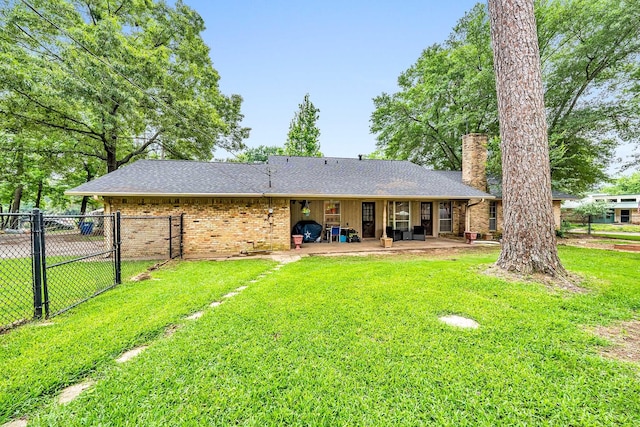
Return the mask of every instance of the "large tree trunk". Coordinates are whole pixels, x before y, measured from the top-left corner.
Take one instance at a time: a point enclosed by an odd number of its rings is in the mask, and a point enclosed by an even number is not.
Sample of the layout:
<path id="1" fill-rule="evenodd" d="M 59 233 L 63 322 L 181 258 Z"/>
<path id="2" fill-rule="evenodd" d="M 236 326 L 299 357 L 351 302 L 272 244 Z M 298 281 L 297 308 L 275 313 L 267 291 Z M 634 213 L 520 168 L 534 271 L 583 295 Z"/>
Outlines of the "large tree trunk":
<path id="1" fill-rule="evenodd" d="M 504 225 L 501 255 L 496 265 L 507 270 L 527 274 L 538 272 L 554 276 L 566 274 L 557 253 L 551 191 L 549 154 L 540 61 L 533 0 L 488 0 L 497 89 L 502 158 Z"/>

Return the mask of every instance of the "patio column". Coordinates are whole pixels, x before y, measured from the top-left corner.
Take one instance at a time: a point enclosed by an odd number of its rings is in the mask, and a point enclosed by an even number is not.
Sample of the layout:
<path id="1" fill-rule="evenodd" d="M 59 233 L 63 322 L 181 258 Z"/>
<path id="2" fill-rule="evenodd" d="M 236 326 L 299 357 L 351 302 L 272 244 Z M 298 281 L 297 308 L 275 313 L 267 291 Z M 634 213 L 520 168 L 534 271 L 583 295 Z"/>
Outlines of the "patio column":
<path id="1" fill-rule="evenodd" d="M 387 200 L 384 200 L 383 203 L 384 203 L 383 210 L 383 225 L 382 238 L 386 238 L 388 237 L 386 233 L 387 215 L 388 215 L 387 211 L 388 209 L 388 205 Z"/>

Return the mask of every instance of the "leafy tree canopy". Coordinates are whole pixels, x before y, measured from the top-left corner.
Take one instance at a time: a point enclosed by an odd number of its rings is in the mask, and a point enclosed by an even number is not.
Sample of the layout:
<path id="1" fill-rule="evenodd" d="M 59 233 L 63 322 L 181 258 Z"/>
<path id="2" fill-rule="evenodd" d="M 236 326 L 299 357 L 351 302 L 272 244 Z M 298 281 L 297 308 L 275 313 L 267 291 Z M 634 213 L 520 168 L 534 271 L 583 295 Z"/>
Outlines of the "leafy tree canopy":
<path id="1" fill-rule="evenodd" d="M 542 63 L 553 184 L 555 188 L 579 194 L 606 178 L 605 170 L 619 142 L 637 141 L 640 134 L 640 111 L 638 97 L 640 86 L 640 25 L 640 0 L 622 2 L 607 0 L 595 2 L 581 0 L 541 0 L 536 2 L 536 15 Z M 494 137 L 499 134 L 496 95 L 489 27 L 486 6 L 479 3 L 460 20 L 446 42 L 427 47 L 416 63 L 398 77 L 399 92 L 391 94 L 384 93 L 374 99 L 375 109 L 371 117 L 371 131 L 377 134 L 378 148 L 392 158 L 405 159 L 440 169 L 461 169 L 461 138 L 465 133 L 482 132 Z M 492 138 L 489 165 L 493 173 L 500 174 L 499 142 Z"/>
<path id="2" fill-rule="evenodd" d="M 132 160 L 156 153 L 165 157 L 210 160 L 216 146 L 234 150 L 240 148 L 249 130 L 241 127 L 240 96 L 223 96 L 218 87 L 219 75 L 212 65 L 208 48 L 200 37 L 205 24 L 198 14 L 178 0 L 173 6 L 163 1 L 137 0 L 115 2 L 107 0 L 38 0 L 24 1 L 0 0 L 0 113 L 6 120 L 1 123 L 5 131 L 24 141 L 32 141 L 35 145 L 15 146 L 13 150 L 52 156 L 64 154 L 78 171 L 94 159 L 103 164 L 95 170 L 97 174 L 112 171 Z"/>
<path id="3" fill-rule="evenodd" d="M 302 104 L 299 104 L 299 108 L 290 124 L 287 140 L 284 147 L 284 154 L 291 156 L 298 156 L 321 157 L 319 137 L 320 131 L 316 124 L 319 117 L 319 109 L 315 107 L 309 98 L 309 94 L 306 94 Z"/>
<path id="4" fill-rule="evenodd" d="M 614 195 L 635 194 L 640 194 L 640 171 L 638 171 L 628 176 L 623 176 L 617 179 L 613 183 L 613 185 L 603 188 L 602 191 L 608 194 Z"/>
<path id="5" fill-rule="evenodd" d="M 267 162 L 269 156 L 274 155 L 283 155 L 284 151 L 282 147 L 274 146 L 269 146 L 261 145 L 257 147 L 249 147 L 244 150 L 238 155 L 233 159 L 229 160 L 233 162 L 252 163 L 263 163 Z"/>

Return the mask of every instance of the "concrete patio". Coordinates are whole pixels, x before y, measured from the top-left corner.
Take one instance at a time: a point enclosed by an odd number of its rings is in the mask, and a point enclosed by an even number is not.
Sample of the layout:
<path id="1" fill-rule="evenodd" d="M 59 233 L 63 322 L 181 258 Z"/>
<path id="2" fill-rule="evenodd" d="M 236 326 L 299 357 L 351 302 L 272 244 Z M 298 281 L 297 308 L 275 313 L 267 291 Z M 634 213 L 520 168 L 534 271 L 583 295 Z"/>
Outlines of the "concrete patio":
<path id="1" fill-rule="evenodd" d="M 391 248 L 386 248 L 382 247 L 380 240 L 371 238 L 372 239 L 363 239 L 362 242 L 353 243 L 335 242 L 328 243 L 324 241 L 320 243 L 303 243 L 300 249 L 296 250 L 293 244 L 290 253 L 295 253 L 301 255 L 311 255 L 332 254 L 375 253 L 416 252 L 447 249 L 466 249 L 476 247 L 481 245 L 487 247 L 492 244 L 485 245 L 479 242 L 472 244 L 466 244 L 463 239 L 437 238 L 428 238 L 424 241 L 415 240 L 397 241 L 393 243 Z M 499 247 L 499 245 L 496 241 L 492 246 Z"/>

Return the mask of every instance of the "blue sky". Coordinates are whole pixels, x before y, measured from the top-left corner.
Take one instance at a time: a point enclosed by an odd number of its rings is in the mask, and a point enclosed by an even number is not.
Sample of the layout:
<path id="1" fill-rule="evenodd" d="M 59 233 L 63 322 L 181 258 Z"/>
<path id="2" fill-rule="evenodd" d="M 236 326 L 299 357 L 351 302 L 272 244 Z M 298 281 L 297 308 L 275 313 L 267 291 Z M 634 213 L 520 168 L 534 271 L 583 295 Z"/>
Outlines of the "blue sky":
<path id="1" fill-rule="evenodd" d="M 248 146 L 269 145 L 284 145 L 291 120 L 307 92 L 320 113 L 319 122 L 321 150 L 327 156 L 354 157 L 375 151 L 375 137 L 369 131 L 369 119 L 373 109 L 372 98 L 384 92 L 395 92 L 397 76 L 417 60 L 422 50 L 432 44 L 445 41 L 457 21 L 478 2 L 469 0 L 443 1 L 428 0 L 416 1 L 253 1 L 237 0 L 229 1 L 183 0 L 203 17 L 207 28 L 202 37 L 210 48 L 214 66 L 221 75 L 220 87 L 224 94 L 240 94 L 243 98 L 244 126 L 252 128 L 250 138 L 245 141 Z M 229 157 L 223 152 L 216 152 L 216 158 Z"/>

